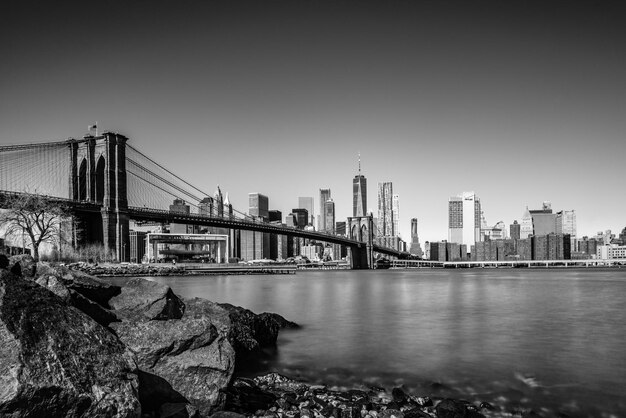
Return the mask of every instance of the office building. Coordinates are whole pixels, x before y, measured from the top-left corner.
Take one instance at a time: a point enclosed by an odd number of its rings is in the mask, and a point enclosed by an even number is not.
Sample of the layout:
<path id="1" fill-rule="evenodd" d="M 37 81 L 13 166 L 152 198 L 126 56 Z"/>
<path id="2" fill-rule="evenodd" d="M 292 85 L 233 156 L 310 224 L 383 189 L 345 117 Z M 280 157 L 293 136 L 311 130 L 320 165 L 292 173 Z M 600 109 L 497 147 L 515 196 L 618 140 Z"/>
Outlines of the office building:
<path id="1" fill-rule="evenodd" d="M 444 242 L 430 242 L 430 255 L 429 259 L 432 261 L 446 261 L 447 242 L 443 241 Z"/>
<path id="2" fill-rule="evenodd" d="M 570 247 L 575 250 L 576 246 L 576 240 L 577 242 L 576 233 L 577 235 L 576 226 L 576 214 L 574 210 L 568 211 L 563 210 L 556 213 L 556 224 L 555 226 L 557 234 L 566 234 L 570 235 L 571 242 Z"/>
<path id="3" fill-rule="evenodd" d="M 419 241 L 418 232 L 418 218 L 411 218 L 411 241 L 410 248 L 409 252 L 412 254 L 417 256 L 421 258 L 423 254 Z"/>
<path id="4" fill-rule="evenodd" d="M 367 210 L 367 181 L 365 177 L 361 173 L 361 166 L 360 153 L 359 155 L 359 167 L 358 174 L 354 176 L 353 183 L 353 217 L 362 216 L 366 216 Z"/>
<path id="5" fill-rule="evenodd" d="M 525 239 L 532 235 L 533 235 L 533 218 L 527 206 L 521 220 L 520 231 L 520 239 Z"/>
<path id="6" fill-rule="evenodd" d="M 383 237 L 392 237 L 396 235 L 394 228 L 393 217 L 393 188 L 391 182 L 378 183 L 378 225 L 377 223 L 378 236 Z"/>
<path id="7" fill-rule="evenodd" d="M 314 225 L 314 201 L 313 197 L 299 197 L 298 200 L 298 207 L 301 208 L 305 209 L 308 211 L 309 217 L 308 224 L 313 225 Z"/>
<path id="8" fill-rule="evenodd" d="M 550 234 L 551 233 L 556 233 L 556 214 L 552 213 L 551 203 L 548 201 L 544 201 L 542 205 L 542 209 L 529 211 L 532 217 L 533 229 L 533 235 L 541 236 Z"/>
<path id="9" fill-rule="evenodd" d="M 344 221 L 338 221 L 337 223 L 336 221 L 335 231 L 336 235 L 343 236 L 347 236 L 347 231 L 346 222 Z"/>
<path id="10" fill-rule="evenodd" d="M 324 232 L 335 235 L 335 205 L 334 200 L 330 199 L 326 201 L 324 209 L 325 211 L 325 215 L 324 217 L 326 223 L 324 227 Z"/>
<path id="11" fill-rule="evenodd" d="M 394 235 L 399 235 L 398 223 L 399 217 L 399 195 L 397 194 L 393 194 L 392 198 L 392 202 L 393 226 Z"/>
<path id="12" fill-rule="evenodd" d="M 514 224 L 511 224 L 509 228 L 510 234 L 510 238 L 514 240 L 517 240 L 521 238 L 521 226 L 515 219 L 513 223 Z"/>
<path id="13" fill-rule="evenodd" d="M 449 224 L 448 241 L 470 246 L 481 241 L 482 237 L 481 232 L 481 221 L 482 215 L 480 199 L 472 192 L 464 192 L 459 196 L 449 198 Z"/>
<path id="14" fill-rule="evenodd" d="M 294 220 L 296 228 L 299 229 L 304 230 L 306 226 L 307 228 L 309 217 L 309 215 L 307 210 L 303 208 L 296 208 L 292 209 L 292 215 L 294 216 Z"/>
<path id="15" fill-rule="evenodd" d="M 331 189 L 320 189 L 320 214 L 318 217 L 318 231 L 324 231 L 326 223 L 325 214 L 325 204 L 331 197 Z"/>
<path id="16" fill-rule="evenodd" d="M 247 261 L 266 258 L 270 258 L 270 234 L 266 234 L 261 232 L 240 230 L 240 255 L 242 259 Z M 248 213 L 255 219 L 264 222 L 269 222 L 269 200 L 267 196 L 259 193 L 249 193 L 249 208 Z"/>
<path id="17" fill-rule="evenodd" d="M 146 243 L 145 245 L 147 232 L 143 231 L 129 231 L 130 241 L 130 256 L 129 261 L 132 263 L 142 263 L 145 253 Z"/>

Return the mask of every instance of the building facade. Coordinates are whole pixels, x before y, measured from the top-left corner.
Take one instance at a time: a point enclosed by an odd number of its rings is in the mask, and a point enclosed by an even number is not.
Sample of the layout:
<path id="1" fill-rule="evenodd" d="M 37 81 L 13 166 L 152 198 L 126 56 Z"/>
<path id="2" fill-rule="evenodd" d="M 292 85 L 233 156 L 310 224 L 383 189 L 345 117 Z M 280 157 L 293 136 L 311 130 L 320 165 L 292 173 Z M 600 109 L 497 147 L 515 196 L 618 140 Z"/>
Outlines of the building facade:
<path id="1" fill-rule="evenodd" d="M 334 200 L 330 199 L 326 201 L 324 209 L 325 211 L 325 215 L 324 217 L 326 223 L 324 227 L 324 232 L 335 235 L 335 205 Z"/>
<path id="2" fill-rule="evenodd" d="M 308 224 L 313 225 L 314 225 L 314 201 L 313 197 L 299 197 L 298 200 L 298 207 L 301 208 L 308 210 L 309 216 Z"/>
<path id="3" fill-rule="evenodd" d="M 473 192 L 464 192 L 459 196 L 449 198 L 449 222 L 448 241 L 463 244 L 469 247 L 482 240 L 481 227 L 481 214 L 482 212 L 480 200 Z"/>
<path id="4" fill-rule="evenodd" d="M 393 217 L 393 187 L 391 182 L 378 183 L 378 221 L 377 226 L 378 236 L 385 237 L 391 237 L 395 236 Z"/>
<path id="5" fill-rule="evenodd" d="M 320 189 L 320 209 L 318 219 L 318 231 L 324 231 L 326 223 L 325 214 L 325 204 L 331 197 L 331 189 Z"/>

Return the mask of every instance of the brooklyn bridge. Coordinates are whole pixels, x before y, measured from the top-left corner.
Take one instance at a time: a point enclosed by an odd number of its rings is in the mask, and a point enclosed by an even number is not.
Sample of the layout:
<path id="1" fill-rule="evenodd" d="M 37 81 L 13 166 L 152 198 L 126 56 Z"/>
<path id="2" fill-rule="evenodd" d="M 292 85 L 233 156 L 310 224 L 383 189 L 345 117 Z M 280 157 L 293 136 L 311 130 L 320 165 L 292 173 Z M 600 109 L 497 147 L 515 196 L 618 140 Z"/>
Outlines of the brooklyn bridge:
<path id="1" fill-rule="evenodd" d="M 113 250 L 117 260 L 129 260 L 129 231 L 131 222 L 174 223 L 242 230 L 284 235 L 347 246 L 352 269 L 374 268 L 374 252 L 404 259 L 408 254 L 375 243 L 372 216 L 348 217 L 346 228 L 347 237 L 269 223 L 234 208 L 229 204 L 202 204 L 212 201 L 212 197 L 129 144 L 128 138 L 117 133 L 105 132 L 100 135 L 60 141 L 0 146 L 0 209 L 11 196 L 29 194 L 41 195 L 52 201 L 62 202 L 68 205 L 85 231 L 80 240 L 87 243 L 100 243 Z M 189 213 L 168 210 L 173 200 L 184 200 L 190 207 Z"/>

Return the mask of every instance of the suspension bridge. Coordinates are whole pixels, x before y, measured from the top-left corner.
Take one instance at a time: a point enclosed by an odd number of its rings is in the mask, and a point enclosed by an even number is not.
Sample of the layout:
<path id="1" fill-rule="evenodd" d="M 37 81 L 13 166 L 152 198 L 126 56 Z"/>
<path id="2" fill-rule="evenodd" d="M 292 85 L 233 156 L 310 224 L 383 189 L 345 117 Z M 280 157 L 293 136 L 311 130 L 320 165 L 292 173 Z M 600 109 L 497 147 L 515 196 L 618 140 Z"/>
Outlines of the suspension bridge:
<path id="1" fill-rule="evenodd" d="M 351 268 L 374 268 L 374 252 L 402 258 L 409 254 L 375 244 L 372 216 L 347 218 L 347 236 L 340 236 L 269 223 L 234 208 L 219 196 L 207 194 L 129 144 L 125 136 L 110 131 L 96 136 L 88 135 L 80 139 L 0 146 L 0 208 L 8 197 L 23 194 L 41 195 L 52 201 L 62 202 L 71 207 L 83 229 L 81 241 L 101 243 L 114 251 L 118 260 L 127 260 L 129 255 L 129 227 L 131 221 L 139 222 L 170 223 L 216 227 L 232 230 L 264 232 L 344 245 L 350 250 Z M 169 210 L 173 200 L 184 201 L 189 211 Z"/>

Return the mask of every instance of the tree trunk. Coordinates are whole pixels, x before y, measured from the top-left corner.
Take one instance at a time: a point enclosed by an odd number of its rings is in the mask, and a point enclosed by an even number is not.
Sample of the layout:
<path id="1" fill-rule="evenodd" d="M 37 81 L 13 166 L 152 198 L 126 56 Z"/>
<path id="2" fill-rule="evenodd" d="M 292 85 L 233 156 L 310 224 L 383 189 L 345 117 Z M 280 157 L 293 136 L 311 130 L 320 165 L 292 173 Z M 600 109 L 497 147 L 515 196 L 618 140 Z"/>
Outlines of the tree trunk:
<path id="1" fill-rule="evenodd" d="M 33 243 L 33 258 L 35 261 L 39 261 L 39 245 Z"/>

